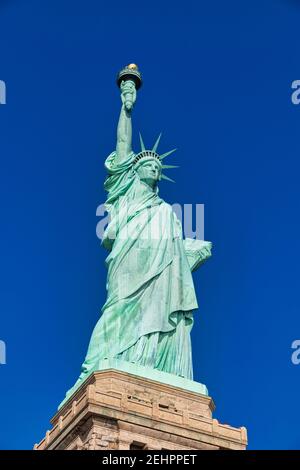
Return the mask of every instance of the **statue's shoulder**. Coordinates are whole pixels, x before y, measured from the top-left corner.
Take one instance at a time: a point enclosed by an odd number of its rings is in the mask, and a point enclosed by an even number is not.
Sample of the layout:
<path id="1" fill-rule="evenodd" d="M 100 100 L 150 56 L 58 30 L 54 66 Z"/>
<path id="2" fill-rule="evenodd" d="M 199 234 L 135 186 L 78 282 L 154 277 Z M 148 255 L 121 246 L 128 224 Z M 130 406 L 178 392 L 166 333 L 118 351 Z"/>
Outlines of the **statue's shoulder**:
<path id="1" fill-rule="evenodd" d="M 125 172 L 132 169 L 132 167 L 133 161 L 135 157 L 135 153 L 133 151 L 124 158 L 120 158 L 117 153 L 116 151 L 113 151 L 106 159 L 104 164 L 106 169 L 107 170 L 109 175 L 119 174 Z"/>

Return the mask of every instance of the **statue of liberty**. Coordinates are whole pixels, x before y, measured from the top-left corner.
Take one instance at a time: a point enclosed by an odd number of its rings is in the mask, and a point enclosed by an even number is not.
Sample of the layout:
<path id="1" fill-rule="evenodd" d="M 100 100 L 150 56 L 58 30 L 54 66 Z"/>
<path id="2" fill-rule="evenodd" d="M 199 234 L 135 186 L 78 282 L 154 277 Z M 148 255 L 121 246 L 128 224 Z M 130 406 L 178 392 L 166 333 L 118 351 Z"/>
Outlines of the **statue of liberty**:
<path id="1" fill-rule="evenodd" d="M 132 149 L 132 118 L 133 106 L 136 100 L 136 89 L 142 84 L 137 66 L 131 64 L 120 73 L 119 82 L 122 104 L 117 131 L 116 150 L 109 155 L 104 164 L 108 174 L 104 186 L 107 193 L 106 208 L 111 218 L 104 234 L 102 243 L 109 252 L 106 262 L 107 270 L 107 300 L 102 309 L 102 314 L 93 331 L 88 350 L 78 381 L 67 394 L 67 399 L 91 373 L 98 369 L 101 361 L 107 359 L 114 359 L 127 362 L 176 375 L 188 379 L 193 379 L 192 352 L 190 335 L 193 323 L 193 312 L 198 308 L 191 271 L 197 269 L 211 254 L 211 246 L 209 242 L 191 239 L 183 239 L 181 223 L 169 204 L 159 197 L 158 184 L 162 179 L 171 180 L 161 172 L 176 166 L 163 164 L 165 158 L 175 150 L 160 155 L 158 151 L 159 137 L 151 150 L 147 150 L 140 134 L 141 152 L 135 153 Z"/>

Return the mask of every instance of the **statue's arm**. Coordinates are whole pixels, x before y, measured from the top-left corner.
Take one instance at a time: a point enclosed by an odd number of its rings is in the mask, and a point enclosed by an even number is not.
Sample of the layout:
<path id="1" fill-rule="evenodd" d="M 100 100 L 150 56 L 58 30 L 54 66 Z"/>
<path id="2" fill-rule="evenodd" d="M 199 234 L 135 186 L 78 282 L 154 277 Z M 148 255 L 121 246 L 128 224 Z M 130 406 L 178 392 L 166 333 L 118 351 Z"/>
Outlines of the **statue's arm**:
<path id="1" fill-rule="evenodd" d="M 131 115 L 134 103 L 136 99 L 136 91 L 134 83 L 131 80 L 126 82 L 122 82 L 121 87 L 121 92 L 122 106 L 119 119 L 117 131 L 116 159 L 116 163 L 120 163 L 125 160 L 132 151 L 132 130 Z"/>
<path id="2" fill-rule="evenodd" d="M 131 145 L 132 147 L 132 132 L 131 115 L 131 111 L 126 110 L 125 106 L 126 105 L 122 104 L 118 125 L 117 132 L 116 158 L 116 159 L 119 164 L 126 159 L 132 150 Z"/>

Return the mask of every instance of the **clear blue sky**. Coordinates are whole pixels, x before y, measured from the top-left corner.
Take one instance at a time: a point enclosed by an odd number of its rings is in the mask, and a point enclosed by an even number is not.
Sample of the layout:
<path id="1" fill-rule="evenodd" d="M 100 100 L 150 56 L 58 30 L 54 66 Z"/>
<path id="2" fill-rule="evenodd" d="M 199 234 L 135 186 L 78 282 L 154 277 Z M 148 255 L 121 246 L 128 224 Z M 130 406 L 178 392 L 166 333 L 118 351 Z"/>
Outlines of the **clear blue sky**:
<path id="1" fill-rule="evenodd" d="M 141 128 L 148 144 L 163 130 L 161 152 L 177 146 L 178 152 L 171 159 L 182 167 L 171 172 L 178 183 L 161 182 L 161 194 L 169 203 L 205 203 L 205 236 L 214 243 L 214 257 L 193 276 L 200 305 L 193 332 L 194 378 L 206 384 L 217 405 L 215 417 L 224 423 L 248 428 L 250 449 L 300 449 L 299 410 L 300 367 L 291 363 L 291 342 L 300 338 L 300 304 L 299 287 L 300 265 L 300 185 L 300 142 L 299 137 L 300 107 L 291 103 L 291 82 L 300 78 L 299 51 L 300 3 L 295 0 L 217 1 L 117 1 L 111 2 L 67 0 L 0 0 L 0 78 L 7 84 L 7 104 L 0 107 L 0 199 L 1 203 L 0 338 L 7 343 L 7 365 L 0 365 L 0 449 L 29 449 L 43 437 L 58 404 L 77 377 L 91 333 L 105 299 L 105 252 L 95 234 L 97 206 L 104 201 L 103 181 L 105 176 L 103 161 L 113 148 L 120 101 L 114 80 L 118 70 L 130 61 L 139 64 L 144 76 L 144 85 L 139 94 L 134 116 L 134 143 Z"/>

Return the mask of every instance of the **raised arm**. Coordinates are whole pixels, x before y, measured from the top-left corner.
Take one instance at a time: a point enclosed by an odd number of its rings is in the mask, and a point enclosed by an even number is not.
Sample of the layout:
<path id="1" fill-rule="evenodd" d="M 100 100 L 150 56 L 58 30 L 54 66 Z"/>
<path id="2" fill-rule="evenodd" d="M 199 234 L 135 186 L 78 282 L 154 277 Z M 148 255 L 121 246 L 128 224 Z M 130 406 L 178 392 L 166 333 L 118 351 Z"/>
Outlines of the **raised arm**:
<path id="1" fill-rule="evenodd" d="M 116 157 L 116 163 L 120 163 L 126 159 L 132 150 L 132 132 L 131 115 L 132 111 L 136 98 L 136 90 L 134 82 L 130 80 L 121 82 L 121 93 L 122 106 L 118 123 L 117 134 Z"/>

